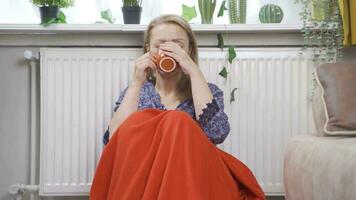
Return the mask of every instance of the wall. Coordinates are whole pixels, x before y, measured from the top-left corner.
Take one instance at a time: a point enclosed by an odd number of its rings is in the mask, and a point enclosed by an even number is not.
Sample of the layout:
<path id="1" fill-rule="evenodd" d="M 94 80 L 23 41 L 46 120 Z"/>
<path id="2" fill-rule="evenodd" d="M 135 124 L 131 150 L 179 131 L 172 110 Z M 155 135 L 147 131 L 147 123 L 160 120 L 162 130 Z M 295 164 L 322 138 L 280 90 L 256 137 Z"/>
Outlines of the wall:
<path id="1" fill-rule="evenodd" d="M 8 192 L 8 187 L 13 183 L 27 183 L 29 176 L 29 155 L 30 145 L 29 141 L 30 131 L 30 123 L 29 119 L 30 113 L 30 90 L 29 86 L 30 80 L 30 70 L 25 63 L 21 62 L 22 56 L 21 48 L 11 48 L 1 47 L 0 50 L 0 133 L 1 137 L 0 142 L 0 199 L 2 200 L 9 199 Z"/>
<path id="2" fill-rule="evenodd" d="M 24 61 L 23 54 L 24 50 L 29 49 L 35 52 L 39 52 L 39 47 L 29 44 L 25 46 L 17 45 L 15 46 L 7 44 L 5 40 L 8 36 L 4 36 L 0 35 L 0 200 L 7 200 L 11 198 L 8 193 L 8 187 L 13 184 L 18 183 L 29 184 L 30 150 L 30 69 Z M 356 62 L 356 47 L 344 49 L 344 58 L 341 60 Z M 60 198 L 43 198 L 46 199 L 53 199 L 76 200 L 87 199 L 87 197 L 62 197 Z M 30 36 L 25 36 L 30 39 Z M 89 43 L 93 41 L 86 41 Z"/>

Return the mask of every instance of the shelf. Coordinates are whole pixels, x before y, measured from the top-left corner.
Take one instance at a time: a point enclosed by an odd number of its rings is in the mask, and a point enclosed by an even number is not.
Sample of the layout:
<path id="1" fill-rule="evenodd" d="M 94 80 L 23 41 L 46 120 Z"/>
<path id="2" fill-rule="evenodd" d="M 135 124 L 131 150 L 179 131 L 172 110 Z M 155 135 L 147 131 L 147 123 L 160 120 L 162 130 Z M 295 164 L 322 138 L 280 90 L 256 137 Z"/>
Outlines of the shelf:
<path id="1" fill-rule="evenodd" d="M 0 34 L 55 34 L 88 33 L 143 33 L 146 29 L 147 25 L 137 25 L 132 24 L 128 25 L 124 24 L 55 24 L 48 27 L 44 27 L 40 25 L 36 24 L 0 24 Z M 225 32 L 248 33 L 270 32 L 273 33 L 300 33 L 302 25 L 296 24 L 190 24 L 194 32 L 205 33 Z"/>

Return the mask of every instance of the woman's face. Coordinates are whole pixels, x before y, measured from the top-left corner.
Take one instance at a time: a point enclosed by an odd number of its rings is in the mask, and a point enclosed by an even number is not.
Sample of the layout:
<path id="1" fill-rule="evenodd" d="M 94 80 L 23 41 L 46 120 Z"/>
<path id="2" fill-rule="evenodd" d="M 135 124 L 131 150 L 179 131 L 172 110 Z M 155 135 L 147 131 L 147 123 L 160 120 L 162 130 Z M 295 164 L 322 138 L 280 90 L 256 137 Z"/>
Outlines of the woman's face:
<path id="1" fill-rule="evenodd" d="M 151 38 L 149 44 L 149 50 L 151 54 L 152 55 L 156 55 L 158 52 L 160 44 L 162 44 L 169 41 L 173 42 L 179 45 L 182 49 L 188 53 L 189 51 L 189 39 L 187 33 L 182 28 L 177 25 L 173 24 L 160 24 L 152 29 L 151 34 Z"/>

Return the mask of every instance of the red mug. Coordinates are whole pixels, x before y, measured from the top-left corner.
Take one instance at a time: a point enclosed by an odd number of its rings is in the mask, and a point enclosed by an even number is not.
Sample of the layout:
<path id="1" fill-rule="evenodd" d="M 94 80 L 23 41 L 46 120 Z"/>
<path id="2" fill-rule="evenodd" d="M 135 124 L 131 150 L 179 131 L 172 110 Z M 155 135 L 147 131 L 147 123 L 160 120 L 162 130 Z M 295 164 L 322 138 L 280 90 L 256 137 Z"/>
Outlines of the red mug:
<path id="1" fill-rule="evenodd" d="M 172 57 L 168 56 L 161 52 L 160 52 L 155 56 L 156 64 L 160 70 L 167 73 L 171 72 L 175 70 L 178 64 L 177 63 Z"/>

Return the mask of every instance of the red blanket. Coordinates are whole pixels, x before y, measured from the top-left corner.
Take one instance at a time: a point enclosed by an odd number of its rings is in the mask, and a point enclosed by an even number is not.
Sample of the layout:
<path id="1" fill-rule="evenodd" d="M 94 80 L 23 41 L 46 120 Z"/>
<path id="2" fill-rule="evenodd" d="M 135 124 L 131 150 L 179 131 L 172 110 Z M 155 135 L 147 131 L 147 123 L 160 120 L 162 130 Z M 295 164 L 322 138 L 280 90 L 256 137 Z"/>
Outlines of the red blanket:
<path id="1" fill-rule="evenodd" d="M 91 200 L 160 200 L 239 200 L 259 200 L 265 199 L 264 194 L 250 170 L 241 162 L 232 156 L 224 152 L 211 143 L 198 124 L 186 113 L 182 111 L 165 111 L 153 109 L 147 109 L 133 114 L 124 121 L 110 140 L 102 153 L 91 188 L 90 195 Z"/>

